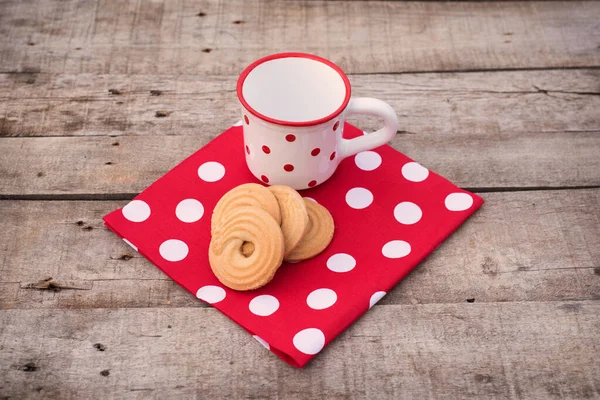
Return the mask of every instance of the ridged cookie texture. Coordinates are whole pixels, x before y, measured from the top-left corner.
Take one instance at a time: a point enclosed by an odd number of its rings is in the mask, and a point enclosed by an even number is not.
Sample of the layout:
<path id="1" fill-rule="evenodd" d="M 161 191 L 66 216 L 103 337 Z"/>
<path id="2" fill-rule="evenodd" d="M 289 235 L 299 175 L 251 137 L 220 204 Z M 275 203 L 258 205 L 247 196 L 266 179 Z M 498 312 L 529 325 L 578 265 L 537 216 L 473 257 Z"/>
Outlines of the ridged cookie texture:
<path id="1" fill-rule="evenodd" d="M 215 227 L 209 247 L 209 261 L 213 272 L 220 282 L 232 289 L 242 291 L 256 289 L 265 285 L 272 280 L 283 259 L 284 251 L 284 239 L 282 231 L 276 220 L 266 211 L 260 207 L 250 206 L 240 206 L 232 209 L 223 216 Z M 254 248 L 251 254 L 247 257 L 243 251 L 243 247 L 249 247 L 248 243 L 252 244 Z"/>
<path id="2" fill-rule="evenodd" d="M 298 192 L 290 187 L 281 185 L 275 185 L 268 188 L 275 196 L 279 205 L 281 216 L 281 229 L 283 232 L 285 246 L 284 251 L 284 257 L 291 253 L 301 240 L 305 233 L 308 225 L 308 215 L 304 201 Z"/>
<path id="3" fill-rule="evenodd" d="M 271 215 L 275 219 L 278 224 L 281 224 L 281 217 L 280 208 L 277 200 L 269 189 L 261 185 L 254 183 L 248 183 L 236 187 L 227 192 L 217 203 L 213 211 L 211 223 L 211 232 L 214 232 L 215 227 L 219 224 L 222 218 L 231 211 L 239 207 L 248 206 L 253 206 L 261 208 Z"/>
<path id="4" fill-rule="evenodd" d="M 311 200 L 303 199 L 307 210 L 309 219 L 307 231 L 299 243 L 290 253 L 285 256 L 285 261 L 299 261 L 311 258 L 322 252 L 329 245 L 333 238 L 335 228 L 333 218 L 327 209 L 321 205 Z"/>

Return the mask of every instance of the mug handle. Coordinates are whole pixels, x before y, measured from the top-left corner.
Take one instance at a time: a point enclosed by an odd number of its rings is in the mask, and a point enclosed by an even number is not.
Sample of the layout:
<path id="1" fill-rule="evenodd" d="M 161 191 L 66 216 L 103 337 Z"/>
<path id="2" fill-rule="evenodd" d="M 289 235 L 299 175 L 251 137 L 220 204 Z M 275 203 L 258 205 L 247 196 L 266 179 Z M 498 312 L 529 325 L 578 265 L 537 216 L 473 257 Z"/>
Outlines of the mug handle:
<path id="1" fill-rule="evenodd" d="M 384 127 L 372 133 L 351 139 L 342 139 L 340 147 L 341 158 L 345 158 L 363 151 L 369 150 L 380 146 L 390 141 L 396 133 L 398 128 L 398 120 L 394 109 L 388 104 L 380 100 L 373 98 L 352 98 L 347 106 L 346 111 L 346 115 L 357 114 L 365 114 L 378 116 L 384 119 L 385 123 Z"/>

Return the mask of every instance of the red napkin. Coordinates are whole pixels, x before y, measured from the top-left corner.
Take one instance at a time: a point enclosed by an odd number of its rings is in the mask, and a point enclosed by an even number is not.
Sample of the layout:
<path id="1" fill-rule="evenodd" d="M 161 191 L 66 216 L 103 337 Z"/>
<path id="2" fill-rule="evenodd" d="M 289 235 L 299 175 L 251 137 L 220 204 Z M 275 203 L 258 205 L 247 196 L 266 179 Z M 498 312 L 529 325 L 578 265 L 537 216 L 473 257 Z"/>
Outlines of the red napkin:
<path id="1" fill-rule="evenodd" d="M 210 238 L 210 219 L 213 207 L 223 194 L 235 186 L 248 182 L 258 182 L 245 166 L 242 126 L 233 126 L 151 185 L 128 204 L 104 217 L 107 226 L 176 282 L 205 302 L 211 304 L 247 330 L 265 347 L 293 366 L 302 367 L 345 329 L 378 301 L 426 257 L 484 202 L 479 196 L 466 192 L 386 145 L 343 160 L 333 177 L 322 185 L 300 193 L 325 206 L 332 214 L 336 226 L 334 240 L 323 253 L 309 260 L 298 263 L 284 263 L 271 283 L 260 289 L 248 292 L 237 292 L 222 286 L 211 271 L 207 255 Z M 349 138 L 364 134 L 360 130 L 346 123 L 344 136 Z"/>

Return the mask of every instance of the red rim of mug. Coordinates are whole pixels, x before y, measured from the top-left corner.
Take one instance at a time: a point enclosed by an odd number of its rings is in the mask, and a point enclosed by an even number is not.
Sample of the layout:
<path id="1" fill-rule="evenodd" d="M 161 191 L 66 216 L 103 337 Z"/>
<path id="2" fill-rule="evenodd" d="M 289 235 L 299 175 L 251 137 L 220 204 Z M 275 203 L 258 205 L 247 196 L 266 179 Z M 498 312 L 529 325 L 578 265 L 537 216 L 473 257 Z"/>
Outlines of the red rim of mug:
<path id="1" fill-rule="evenodd" d="M 301 127 L 317 125 L 333 119 L 339 115 L 346 107 L 350 99 L 351 93 L 351 89 L 349 81 L 346 75 L 337 65 L 326 59 L 312 54 L 296 52 L 286 52 L 270 55 L 262 58 L 254 62 L 244 69 L 237 82 L 237 94 L 240 101 L 245 109 L 255 116 L 265 121 L 284 126 Z M 243 95 L 242 90 L 245 80 L 252 70 L 265 62 L 283 58 L 305 58 L 323 63 L 335 70 L 340 76 L 344 83 L 346 91 L 344 99 L 340 107 L 330 114 L 324 117 L 314 120 L 297 122 L 274 119 L 258 112 L 247 103 Z"/>

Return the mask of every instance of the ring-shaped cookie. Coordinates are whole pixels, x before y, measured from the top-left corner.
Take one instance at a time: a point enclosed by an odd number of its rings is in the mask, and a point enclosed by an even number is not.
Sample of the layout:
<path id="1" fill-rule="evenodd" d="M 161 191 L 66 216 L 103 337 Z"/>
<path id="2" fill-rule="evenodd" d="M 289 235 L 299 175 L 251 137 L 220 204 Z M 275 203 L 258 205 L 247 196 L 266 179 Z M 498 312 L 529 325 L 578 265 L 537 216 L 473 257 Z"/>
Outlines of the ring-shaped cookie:
<path id="1" fill-rule="evenodd" d="M 265 285 L 272 280 L 283 259 L 284 239 L 280 226 L 271 215 L 261 208 L 250 206 L 237 207 L 226 214 L 215 228 L 209 247 L 209 261 L 213 272 L 220 282 L 231 289 L 242 291 L 256 289 Z M 254 244 L 254 250 L 251 255 L 245 256 L 242 251 L 244 244 L 248 242 Z"/>
<path id="2" fill-rule="evenodd" d="M 261 185 L 254 183 L 247 183 L 236 187 L 227 192 L 217 203 L 213 211 L 211 222 L 211 232 L 214 232 L 215 228 L 227 213 L 236 208 L 246 206 L 253 206 L 261 208 L 267 212 L 275 219 L 278 224 L 281 224 L 281 217 L 280 208 L 277 200 L 271 191 L 267 188 Z"/>
<path id="3" fill-rule="evenodd" d="M 285 256 L 285 261 L 299 261 L 311 258 L 322 252 L 329 245 L 333 238 L 335 226 L 333 218 L 327 209 L 323 206 L 311 200 L 303 199 L 308 213 L 309 221 L 307 230 L 303 238 L 293 250 Z"/>
<path id="4" fill-rule="evenodd" d="M 279 205 L 281 213 L 281 229 L 283 232 L 285 246 L 284 257 L 288 254 L 298 245 L 305 233 L 308 225 L 308 216 L 303 198 L 301 197 L 299 193 L 290 187 L 281 185 L 269 186 L 269 189 L 275 196 Z"/>

